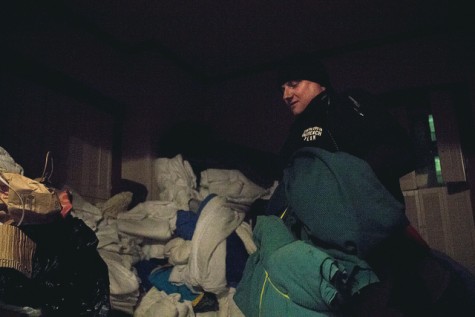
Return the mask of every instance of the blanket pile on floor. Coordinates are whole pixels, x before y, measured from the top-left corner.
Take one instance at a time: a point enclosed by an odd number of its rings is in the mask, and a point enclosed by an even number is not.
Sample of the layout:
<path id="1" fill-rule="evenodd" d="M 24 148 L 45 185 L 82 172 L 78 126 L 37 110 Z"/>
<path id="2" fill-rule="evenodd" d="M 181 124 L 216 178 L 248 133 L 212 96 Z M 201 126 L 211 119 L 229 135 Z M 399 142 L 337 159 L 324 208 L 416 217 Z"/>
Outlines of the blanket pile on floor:
<path id="1" fill-rule="evenodd" d="M 156 179 L 160 191 L 158 200 L 142 202 L 127 211 L 133 194 L 126 191 L 116 194 L 103 204 L 93 205 L 84 199 L 73 188 L 73 215 L 81 219 L 94 230 L 99 240 L 98 250 L 109 268 L 111 305 L 113 309 L 137 316 L 152 316 L 159 310 L 164 317 L 168 311 L 171 316 L 234 316 L 236 308 L 232 299 L 235 287 L 241 278 L 248 255 L 255 250 L 250 226 L 244 219 L 250 205 L 257 199 L 268 199 L 272 193 L 273 188 L 262 188 L 248 179 L 238 170 L 207 169 L 201 172 L 199 185 L 189 164 L 180 154 L 173 158 L 158 158 L 154 165 Z M 200 306 L 195 304 L 204 296 L 214 299 L 216 305 Z M 143 269 L 146 264 L 149 270 L 139 270 Z"/>

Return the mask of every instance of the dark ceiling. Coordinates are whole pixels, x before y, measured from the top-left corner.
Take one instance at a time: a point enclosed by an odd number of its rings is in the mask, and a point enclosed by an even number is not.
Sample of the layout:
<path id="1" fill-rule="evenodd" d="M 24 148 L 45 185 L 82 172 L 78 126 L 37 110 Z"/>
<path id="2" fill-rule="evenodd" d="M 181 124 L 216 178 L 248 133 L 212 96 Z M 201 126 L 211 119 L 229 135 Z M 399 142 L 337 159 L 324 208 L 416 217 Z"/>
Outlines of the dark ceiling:
<path id="1" fill-rule="evenodd" d="M 392 1 L 370 0 L 318 0 L 254 1 L 178 0 L 167 1 L 155 0 L 107 0 L 33 1 L 15 0 L 2 5 L 3 44 L 16 50 L 15 41 L 20 41 L 22 36 L 34 36 L 35 32 L 46 32 L 49 28 L 64 29 L 72 37 L 77 36 L 70 31 L 91 36 L 118 53 L 128 55 L 158 56 L 169 60 L 190 74 L 204 80 L 222 80 L 270 69 L 283 60 L 293 58 L 296 54 L 329 57 L 355 50 L 364 49 L 414 38 L 448 32 L 457 32 L 470 24 L 470 15 L 464 2 L 440 0 L 406 0 Z"/>

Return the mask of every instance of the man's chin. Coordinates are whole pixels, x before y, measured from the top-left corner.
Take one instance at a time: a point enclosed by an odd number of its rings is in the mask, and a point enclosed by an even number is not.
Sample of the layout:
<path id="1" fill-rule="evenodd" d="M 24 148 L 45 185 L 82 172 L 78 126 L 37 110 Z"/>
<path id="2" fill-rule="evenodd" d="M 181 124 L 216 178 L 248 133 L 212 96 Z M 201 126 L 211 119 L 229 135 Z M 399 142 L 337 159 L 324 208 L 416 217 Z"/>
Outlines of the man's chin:
<path id="1" fill-rule="evenodd" d="M 299 111 L 301 110 L 297 107 L 293 106 L 292 105 L 291 110 L 292 114 L 296 116 L 297 115 L 301 113 L 303 111 Z"/>

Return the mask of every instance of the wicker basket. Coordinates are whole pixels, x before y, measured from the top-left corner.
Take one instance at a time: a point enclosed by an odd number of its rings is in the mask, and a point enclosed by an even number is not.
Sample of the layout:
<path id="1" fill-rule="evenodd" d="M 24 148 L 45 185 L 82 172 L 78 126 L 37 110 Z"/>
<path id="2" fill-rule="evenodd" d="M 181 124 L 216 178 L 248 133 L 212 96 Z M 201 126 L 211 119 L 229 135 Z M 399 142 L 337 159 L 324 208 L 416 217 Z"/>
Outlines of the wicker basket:
<path id="1" fill-rule="evenodd" d="M 11 268 L 15 269 L 31 279 L 32 269 L 32 261 L 33 255 L 36 249 L 36 244 L 21 231 L 18 227 L 12 225 L 4 224 L 0 226 L 0 267 Z"/>

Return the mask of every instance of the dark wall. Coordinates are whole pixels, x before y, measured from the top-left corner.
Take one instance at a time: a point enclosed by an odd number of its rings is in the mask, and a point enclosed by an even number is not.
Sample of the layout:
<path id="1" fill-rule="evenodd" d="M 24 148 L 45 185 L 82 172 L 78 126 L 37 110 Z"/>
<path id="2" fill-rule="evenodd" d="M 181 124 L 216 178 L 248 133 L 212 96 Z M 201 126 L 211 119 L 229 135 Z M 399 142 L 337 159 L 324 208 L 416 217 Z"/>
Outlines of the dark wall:
<path id="1" fill-rule="evenodd" d="M 273 69 L 261 70 L 210 82 L 203 82 L 188 72 L 171 56 L 152 54 L 134 54 L 110 39 L 56 17 L 54 24 L 46 11 L 39 7 L 27 10 L 12 19 L 2 38 L 4 47 L 1 54 L 2 80 L 1 100 L 2 110 L 20 106 L 33 111 L 15 111 L 8 124 L 29 126 L 20 118 L 32 114 L 30 121 L 56 134 L 60 132 L 55 124 L 59 115 L 51 110 L 56 106 L 88 112 L 91 107 L 118 118 L 114 131 L 119 174 L 146 184 L 152 184 L 150 161 L 161 154 L 156 145 L 158 140 L 178 123 L 189 121 L 197 122 L 211 128 L 219 139 L 261 151 L 276 153 L 282 145 L 292 118 L 282 102 Z M 467 127 L 474 126 L 475 53 L 472 31 L 461 29 L 430 35 L 411 37 L 326 52 L 321 56 L 331 75 L 333 84 L 338 91 L 353 88 L 365 88 L 376 95 L 413 89 L 420 90 L 450 86 L 468 87 L 463 107 L 471 110 L 462 118 L 471 118 L 462 125 Z M 32 151 L 43 157 L 48 138 L 35 131 L 28 141 L 11 142 L 20 137 L 8 137 L 14 130 L 3 125 L 2 144 L 28 144 Z M 27 161 L 36 174 L 38 158 L 29 159 L 26 150 L 20 150 L 18 159 Z M 465 147 L 469 171 L 474 170 L 474 156 L 470 147 Z M 79 116 L 72 112 L 63 115 L 74 121 Z M 192 141 L 200 135 L 191 133 L 188 138 Z M 45 121 L 53 122 L 44 126 Z"/>
<path id="2" fill-rule="evenodd" d="M 2 67 L 3 71 L 0 75 L 0 103 L 2 111 L 2 123 L 0 127 L 0 145 L 24 168 L 25 176 L 32 178 L 40 177 L 43 173 L 47 152 L 53 159 L 53 167 L 50 162 L 48 168 L 54 168 L 50 181 L 59 186 L 65 183 L 67 176 L 66 172 L 69 158 L 69 141 L 75 137 L 83 140 L 94 147 L 100 146 L 105 138 L 114 154 L 113 169 L 113 178 L 119 177 L 120 169 L 121 133 L 124 109 L 123 105 L 93 89 L 82 84 L 60 72 L 55 72 L 50 69 L 19 57 L 2 54 Z"/>

